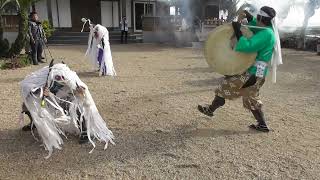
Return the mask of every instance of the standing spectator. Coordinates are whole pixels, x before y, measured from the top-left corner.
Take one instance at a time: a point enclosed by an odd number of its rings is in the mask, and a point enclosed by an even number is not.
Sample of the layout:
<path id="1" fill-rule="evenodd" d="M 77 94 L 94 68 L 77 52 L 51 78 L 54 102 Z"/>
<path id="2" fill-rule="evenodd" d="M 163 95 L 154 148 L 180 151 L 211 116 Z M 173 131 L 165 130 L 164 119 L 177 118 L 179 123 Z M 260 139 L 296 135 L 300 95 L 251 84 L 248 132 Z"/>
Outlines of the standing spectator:
<path id="1" fill-rule="evenodd" d="M 125 35 L 125 43 L 127 44 L 128 29 L 128 22 L 126 16 L 123 16 L 123 17 L 120 23 L 121 27 L 121 43 L 123 43 L 123 35 Z"/>
<path id="2" fill-rule="evenodd" d="M 29 33 L 31 49 L 32 59 L 34 65 L 38 65 L 38 63 L 44 63 L 44 61 L 42 61 L 43 43 L 45 43 L 47 42 L 43 28 L 36 12 L 32 12 L 31 15 L 31 19 L 29 22 L 28 35 Z"/>

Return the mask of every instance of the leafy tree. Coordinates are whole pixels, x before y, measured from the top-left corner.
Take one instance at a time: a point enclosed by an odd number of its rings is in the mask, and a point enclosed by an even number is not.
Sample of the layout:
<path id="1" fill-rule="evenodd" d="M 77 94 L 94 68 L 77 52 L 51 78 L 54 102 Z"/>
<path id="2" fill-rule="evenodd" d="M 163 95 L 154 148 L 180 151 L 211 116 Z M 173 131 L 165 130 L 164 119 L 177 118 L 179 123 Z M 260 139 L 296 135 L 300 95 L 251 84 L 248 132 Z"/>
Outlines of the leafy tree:
<path id="1" fill-rule="evenodd" d="M 25 46 L 26 36 L 28 29 L 28 14 L 30 6 L 38 0 L 15 0 L 19 8 L 18 16 L 19 20 L 18 36 L 17 37 L 15 41 L 12 45 L 9 51 L 9 56 L 18 55 L 24 47 Z"/>
<path id="2" fill-rule="evenodd" d="M 1 6 L 0 13 L 0 44 L 3 39 L 4 25 L 2 17 L 4 10 L 5 6 L 10 3 L 15 3 L 17 7 L 18 11 L 17 15 L 19 20 L 18 29 L 18 35 L 15 41 L 12 45 L 9 51 L 9 56 L 18 55 L 24 47 L 27 32 L 28 24 L 28 15 L 29 9 L 31 5 L 40 0 L 0 0 L 0 8 Z"/>

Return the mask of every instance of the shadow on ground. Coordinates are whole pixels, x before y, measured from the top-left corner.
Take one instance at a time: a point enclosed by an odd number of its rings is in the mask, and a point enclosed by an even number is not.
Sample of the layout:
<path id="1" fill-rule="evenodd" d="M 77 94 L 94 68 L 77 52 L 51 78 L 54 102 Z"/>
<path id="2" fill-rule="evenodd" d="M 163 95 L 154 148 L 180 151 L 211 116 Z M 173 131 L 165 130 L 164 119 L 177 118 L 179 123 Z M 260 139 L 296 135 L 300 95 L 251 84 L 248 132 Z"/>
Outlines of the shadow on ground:
<path id="1" fill-rule="evenodd" d="M 211 73 L 214 71 L 211 68 L 207 67 L 196 67 L 192 68 L 187 68 L 171 69 L 162 69 L 162 71 L 172 71 L 172 72 L 176 71 L 180 72 L 180 71 L 194 74 L 195 73 Z"/>
<path id="2" fill-rule="evenodd" d="M 96 72 L 91 71 L 87 72 L 83 71 L 81 72 L 77 72 L 77 74 L 80 78 L 81 79 L 90 78 L 95 77 L 99 77 L 99 72 L 98 71 Z"/>
<path id="3" fill-rule="evenodd" d="M 223 78 L 214 78 L 210 79 L 200 80 L 195 80 L 185 81 L 185 84 L 188 85 L 198 87 L 202 87 L 215 86 L 219 85 L 219 84 Z"/>
<path id="4" fill-rule="evenodd" d="M 55 156 L 65 155 L 66 161 L 87 161 L 87 158 L 103 162 L 107 160 L 120 161 L 128 160 L 131 158 L 142 158 L 147 155 L 155 154 L 161 152 L 166 152 L 171 149 L 185 148 L 184 140 L 197 137 L 202 138 L 228 136 L 235 136 L 249 134 L 256 134 L 256 132 L 250 131 L 237 131 L 218 129 L 211 129 L 207 128 L 203 129 L 198 129 L 192 125 L 184 125 L 168 131 L 164 130 L 144 131 L 124 130 L 120 129 L 114 130 L 116 140 L 115 138 L 116 146 L 109 145 L 108 149 L 104 151 L 102 145 L 98 145 L 91 155 L 87 154 L 92 148 L 91 144 L 81 145 L 77 144 L 77 137 L 70 135 L 64 141 L 63 149 L 59 152 L 56 149 L 55 151 L 50 159 L 54 160 Z M 6 154 L 9 159 L 16 159 L 30 157 L 28 158 L 35 159 L 31 156 L 42 154 L 44 158 L 47 154 L 41 146 L 39 142 L 36 142 L 30 132 L 23 132 L 19 129 L 14 130 L 0 130 L 0 150 L 2 154 Z M 69 155 L 70 151 L 74 151 L 73 153 L 80 154 L 86 158 L 74 159 L 74 157 Z"/>

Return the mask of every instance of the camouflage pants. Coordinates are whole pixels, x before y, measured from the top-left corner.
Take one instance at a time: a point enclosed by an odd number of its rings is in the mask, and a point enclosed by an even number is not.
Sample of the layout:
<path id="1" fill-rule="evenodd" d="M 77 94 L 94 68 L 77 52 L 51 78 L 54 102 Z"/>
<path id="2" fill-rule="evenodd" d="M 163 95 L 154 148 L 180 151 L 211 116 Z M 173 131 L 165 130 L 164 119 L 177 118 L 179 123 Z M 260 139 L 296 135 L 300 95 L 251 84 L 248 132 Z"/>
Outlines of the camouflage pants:
<path id="1" fill-rule="evenodd" d="M 265 80 L 264 78 L 257 78 L 257 80 L 255 84 L 246 88 L 242 88 L 245 83 L 247 82 L 251 75 L 247 72 L 244 73 L 240 75 L 237 75 L 224 78 L 218 87 L 215 91 L 216 95 L 222 97 L 226 99 L 233 100 L 242 97 L 243 101 L 243 105 L 245 109 L 254 110 L 261 109 L 262 105 L 262 102 L 259 97 L 259 91 L 263 84 L 264 84 Z"/>

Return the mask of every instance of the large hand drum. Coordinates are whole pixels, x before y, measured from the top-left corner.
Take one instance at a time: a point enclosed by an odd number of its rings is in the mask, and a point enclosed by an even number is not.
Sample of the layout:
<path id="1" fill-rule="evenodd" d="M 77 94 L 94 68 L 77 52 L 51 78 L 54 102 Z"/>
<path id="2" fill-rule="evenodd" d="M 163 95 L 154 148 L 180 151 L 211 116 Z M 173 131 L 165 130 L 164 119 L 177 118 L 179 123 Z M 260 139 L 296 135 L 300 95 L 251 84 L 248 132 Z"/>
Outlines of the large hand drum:
<path id="1" fill-rule="evenodd" d="M 233 75 L 240 74 L 246 71 L 255 61 L 257 53 L 240 53 L 233 50 L 233 46 L 236 44 L 236 39 L 234 35 L 234 31 L 231 24 L 227 24 L 218 27 L 214 29 L 214 31 L 210 33 L 209 37 L 205 45 L 205 57 L 207 62 L 212 69 L 216 72 L 223 75 Z M 248 28 L 242 27 L 241 30 L 245 37 L 251 37 L 253 34 Z"/>

